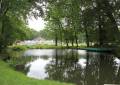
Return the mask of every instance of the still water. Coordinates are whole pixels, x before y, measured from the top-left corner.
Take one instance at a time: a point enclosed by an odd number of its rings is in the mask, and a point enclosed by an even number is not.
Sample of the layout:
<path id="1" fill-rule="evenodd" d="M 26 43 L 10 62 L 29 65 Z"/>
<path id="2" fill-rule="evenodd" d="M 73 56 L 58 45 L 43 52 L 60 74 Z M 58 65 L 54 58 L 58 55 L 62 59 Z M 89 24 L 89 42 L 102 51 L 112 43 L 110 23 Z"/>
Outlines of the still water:
<path id="1" fill-rule="evenodd" d="M 84 50 L 70 49 L 32 49 L 22 52 L 17 52 L 10 56 L 19 56 L 15 58 L 12 58 L 9 62 L 16 65 L 17 68 L 20 69 L 24 70 L 27 76 L 30 77 L 38 79 L 43 79 L 54 80 L 64 82 L 74 83 L 78 85 L 95 85 L 112 84 L 120 84 L 120 61 L 117 57 L 110 53 L 89 52 L 88 52 Z M 24 68 L 22 69 L 22 66 L 20 65 L 24 65 Z M 21 56 L 20 58 L 18 57 Z"/>

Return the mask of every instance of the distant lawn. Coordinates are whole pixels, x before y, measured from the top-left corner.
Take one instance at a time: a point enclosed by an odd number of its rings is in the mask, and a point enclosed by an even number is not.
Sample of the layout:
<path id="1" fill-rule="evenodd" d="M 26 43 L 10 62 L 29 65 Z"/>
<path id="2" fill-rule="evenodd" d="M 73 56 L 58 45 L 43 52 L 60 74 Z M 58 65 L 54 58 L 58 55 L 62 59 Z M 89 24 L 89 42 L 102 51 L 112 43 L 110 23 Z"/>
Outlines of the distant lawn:
<path id="1" fill-rule="evenodd" d="M 0 60 L 0 85 L 73 85 L 71 84 L 61 83 L 56 81 L 44 80 L 38 80 L 26 77 L 25 75 L 19 72 L 15 71 L 9 67 L 9 65 L 4 62 Z"/>
<path id="2" fill-rule="evenodd" d="M 87 46 L 83 44 L 79 45 L 79 47 L 75 46 L 71 47 L 73 46 L 66 47 L 65 45 L 61 46 L 50 45 L 44 44 L 40 44 L 36 45 L 20 45 L 8 46 L 14 50 L 21 50 L 34 49 L 56 49 L 69 48 L 85 48 Z"/>

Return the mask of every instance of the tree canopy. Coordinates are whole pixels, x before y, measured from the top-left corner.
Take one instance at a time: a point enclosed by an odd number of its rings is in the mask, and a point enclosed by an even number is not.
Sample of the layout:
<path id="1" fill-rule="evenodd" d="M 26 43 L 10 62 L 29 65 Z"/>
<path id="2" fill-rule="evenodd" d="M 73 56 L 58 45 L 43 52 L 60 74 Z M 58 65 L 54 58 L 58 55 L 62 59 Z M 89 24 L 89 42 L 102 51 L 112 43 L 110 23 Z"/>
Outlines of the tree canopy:
<path id="1" fill-rule="evenodd" d="M 44 19 L 53 24 L 51 28 L 53 28 L 53 29 L 57 35 L 54 36 L 56 36 L 55 39 L 57 39 L 61 41 L 62 42 L 66 42 L 67 45 L 69 41 L 70 42 L 72 43 L 72 46 L 74 42 L 75 43 L 78 45 L 78 37 L 80 33 L 84 33 L 86 38 L 86 42 L 87 46 L 90 46 L 90 43 L 94 43 L 94 45 L 101 46 L 108 45 L 119 42 L 119 34 L 120 12 L 120 1 L 118 0 L 90 0 L 92 1 L 86 0 L 45 0 L 47 1 L 45 13 Z M 56 27 L 53 26 L 57 25 L 56 26 Z M 59 36 L 61 37 L 58 37 Z"/>
<path id="2" fill-rule="evenodd" d="M 84 36 L 86 41 L 87 46 L 90 46 L 94 44 L 94 46 L 100 46 L 111 45 L 115 43 L 119 43 L 119 37 L 120 13 L 120 1 L 118 0 L 90 0 L 92 1 L 86 0 L 0 0 L 0 33 L 1 31 L 0 36 L 2 42 L 3 40 L 7 34 L 6 30 L 11 30 L 11 33 L 7 33 L 10 34 L 13 38 L 12 33 L 16 36 L 15 38 L 19 38 L 24 35 L 18 36 L 17 35 L 18 32 L 23 35 L 23 28 L 25 28 L 26 21 L 29 16 L 33 16 L 36 18 L 42 16 L 48 23 L 46 27 L 46 33 L 48 37 L 54 38 L 56 44 L 57 46 L 58 41 L 60 41 L 62 46 L 63 42 L 64 44 L 65 42 L 68 47 L 68 43 L 72 43 L 72 47 L 75 43 L 77 47 L 79 45 L 77 44 L 83 40 L 83 34 Z M 45 29 L 41 34 L 41 35 L 45 33 Z M 12 29 L 17 31 L 14 34 L 15 31 L 12 32 Z M 18 31 L 17 29 L 22 30 L 22 31 Z"/>

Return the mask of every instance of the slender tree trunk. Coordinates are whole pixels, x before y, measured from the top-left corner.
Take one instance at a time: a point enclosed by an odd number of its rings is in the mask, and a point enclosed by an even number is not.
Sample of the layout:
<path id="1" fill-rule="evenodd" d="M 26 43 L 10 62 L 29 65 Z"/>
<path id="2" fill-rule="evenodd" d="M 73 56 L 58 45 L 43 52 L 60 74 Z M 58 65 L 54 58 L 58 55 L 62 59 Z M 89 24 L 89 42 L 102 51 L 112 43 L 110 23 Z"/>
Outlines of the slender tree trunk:
<path id="1" fill-rule="evenodd" d="M 69 43 L 67 38 L 66 41 L 66 46 L 69 47 L 68 43 Z"/>
<path id="2" fill-rule="evenodd" d="M 4 1 L 0 0 L 0 18 L 2 15 L 2 2 Z"/>
<path id="3" fill-rule="evenodd" d="M 62 34 L 63 30 L 61 24 L 59 22 L 59 28 L 61 29 L 60 31 L 60 35 L 61 47 L 62 45 L 63 39 L 62 38 Z"/>
<path id="4" fill-rule="evenodd" d="M 89 37 L 87 29 L 85 27 L 85 29 L 86 41 L 87 47 L 89 47 Z"/>
<path id="5" fill-rule="evenodd" d="M 75 41 L 77 48 L 78 46 L 78 41 L 77 34 L 77 30 L 76 30 L 74 25 L 75 37 Z"/>
<path id="6" fill-rule="evenodd" d="M 4 38 L 4 22 L 7 22 L 3 19 L 6 18 L 7 11 L 9 10 L 9 0 L 8 1 L 6 0 L 0 0 L 0 47 L 3 47 L 1 48 L 5 47 L 3 44 L 5 39 Z"/>
<path id="7" fill-rule="evenodd" d="M 71 42 L 72 48 L 74 45 L 74 39 L 72 39 Z"/>
<path id="8" fill-rule="evenodd" d="M 55 46 L 58 46 L 58 40 L 57 35 L 56 33 L 55 40 Z"/>
<path id="9" fill-rule="evenodd" d="M 104 35 L 102 30 L 103 29 L 102 26 L 102 21 L 101 17 L 103 16 L 99 16 L 99 46 L 102 46 L 104 42 L 104 37 L 105 33 Z"/>
<path id="10" fill-rule="evenodd" d="M 103 26 L 104 22 L 104 17 L 105 17 L 103 12 L 102 9 L 102 3 L 98 1 L 95 2 L 97 2 L 98 14 L 98 28 L 99 26 L 98 30 L 99 28 L 98 34 L 99 32 L 99 46 L 101 47 L 104 43 L 105 39 L 105 35 L 107 34 L 103 33 L 104 31 L 103 32 L 104 24 Z"/>
<path id="11" fill-rule="evenodd" d="M 76 45 L 78 48 L 78 42 L 77 33 L 75 31 L 75 37 Z"/>
<path id="12" fill-rule="evenodd" d="M 0 48 L 4 48 L 4 44 L 3 46 L 4 40 L 4 21 L 5 23 L 4 16 L 1 20 L 1 24 L 0 33 Z"/>

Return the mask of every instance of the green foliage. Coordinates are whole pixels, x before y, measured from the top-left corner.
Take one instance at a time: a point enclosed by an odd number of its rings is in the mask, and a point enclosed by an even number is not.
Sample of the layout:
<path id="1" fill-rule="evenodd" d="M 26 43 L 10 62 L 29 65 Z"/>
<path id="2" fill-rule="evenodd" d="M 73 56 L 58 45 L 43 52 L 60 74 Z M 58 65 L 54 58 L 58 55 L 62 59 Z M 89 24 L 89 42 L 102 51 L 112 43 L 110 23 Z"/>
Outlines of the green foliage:
<path id="1" fill-rule="evenodd" d="M 32 8 L 35 8 L 35 5 L 34 7 L 36 0 L 35 1 L 25 0 L 0 0 L 0 7 L 1 5 L 0 10 L 0 48 L 4 48 L 8 46 L 9 45 L 10 45 L 16 41 L 20 40 L 29 39 L 33 39 L 36 35 L 38 33 L 30 29 L 26 26 L 26 19 L 29 14 L 30 17 L 31 13 L 30 11 L 34 9 Z"/>
<path id="2" fill-rule="evenodd" d="M 48 29 L 46 28 L 42 30 L 38 33 L 38 36 L 43 38 L 47 40 L 51 40 L 54 39 L 54 31 L 50 29 L 49 30 L 50 26 Z"/>
<path id="3" fill-rule="evenodd" d="M 111 0 L 105 0 L 97 1 L 82 0 L 84 1 L 78 0 L 48 0 L 46 13 L 45 18 L 49 23 L 53 23 L 52 24 L 51 26 L 48 25 L 52 30 L 54 34 L 55 38 L 56 44 L 59 39 L 61 42 L 66 42 L 67 45 L 69 42 L 77 44 L 79 40 L 78 39 L 79 33 L 81 36 L 81 33 L 85 34 L 86 43 L 89 47 L 89 43 L 96 43 L 100 46 L 103 46 L 110 43 L 114 43 L 119 42 L 119 34 L 118 23 L 120 23 L 119 21 L 119 17 L 118 17 L 120 14 L 118 7 L 119 7 L 120 3 L 118 0 L 117 1 Z M 64 22 L 61 21 L 64 20 Z M 57 35 L 55 35 L 56 32 Z"/>
<path id="4" fill-rule="evenodd" d="M 120 22 L 119 18 L 120 14 L 119 7 L 120 9 L 120 2 L 119 0 L 113 1 L 115 0 L 94 0 L 91 1 L 87 0 L 1 0 L 0 2 L 0 6 L 2 6 L 0 9 L 0 32 L 1 38 L 0 36 L 1 42 L 1 47 L 5 47 L 10 44 L 16 40 L 32 39 L 33 38 L 37 36 L 33 30 L 27 30 L 25 25 L 26 23 L 26 18 L 29 16 L 33 16 L 36 18 L 40 16 L 44 16 L 43 17 L 48 23 L 45 30 L 42 31 L 38 34 L 46 39 L 54 39 L 55 43 L 55 45 L 58 45 L 58 42 L 61 42 L 61 46 L 64 42 L 68 47 L 68 43 L 71 43 L 73 46 L 75 42 L 78 47 L 78 43 L 84 40 L 84 43 L 86 40 L 86 43 L 89 47 L 89 43 L 95 43 L 99 45 L 99 46 L 103 46 L 110 43 L 114 43 L 119 42 L 119 31 L 118 27 Z M 10 28 L 16 31 L 16 33 L 12 31 L 8 32 L 7 31 L 5 35 L 5 31 L 9 29 Z M 3 45 L 6 41 L 10 43 L 9 44 Z M 11 38 L 7 38 L 8 35 Z M 85 36 L 80 36 L 83 35 Z"/>
<path id="5" fill-rule="evenodd" d="M 35 37 L 35 33 L 37 32 L 35 32 L 27 27 L 26 27 L 25 23 L 21 20 L 20 20 L 15 17 L 8 16 L 4 16 L 2 20 L 2 25 L 1 36 L 0 43 L 0 47 L 3 48 L 14 43 L 15 41 L 27 39 L 33 39 L 31 38 Z"/>

